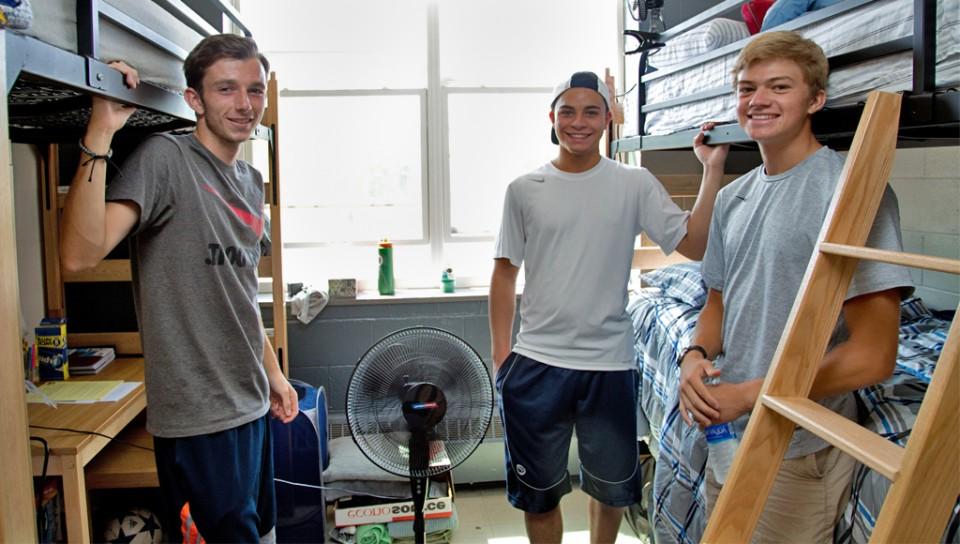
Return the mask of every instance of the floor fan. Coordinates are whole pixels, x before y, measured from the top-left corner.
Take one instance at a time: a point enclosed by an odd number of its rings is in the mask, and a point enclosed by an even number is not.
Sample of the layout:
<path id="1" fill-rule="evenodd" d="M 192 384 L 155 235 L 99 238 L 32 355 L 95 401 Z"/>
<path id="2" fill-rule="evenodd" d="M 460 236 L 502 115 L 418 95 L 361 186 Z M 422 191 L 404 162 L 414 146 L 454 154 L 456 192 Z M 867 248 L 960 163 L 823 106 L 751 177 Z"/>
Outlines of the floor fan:
<path id="1" fill-rule="evenodd" d="M 414 509 L 414 531 L 417 544 L 425 541 L 424 507 L 428 479 L 451 470 L 468 458 L 482 441 L 491 420 L 493 407 L 493 391 L 488 370 L 475 350 L 460 338 L 444 330 L 428 327 L 414 327 L 395 332 L 376 342 L 360 359 L 351 377 L 347 391 L 346 414 L 351 433 L 361 452 L 375 464 L 388 472 L 410 478 Z"/>

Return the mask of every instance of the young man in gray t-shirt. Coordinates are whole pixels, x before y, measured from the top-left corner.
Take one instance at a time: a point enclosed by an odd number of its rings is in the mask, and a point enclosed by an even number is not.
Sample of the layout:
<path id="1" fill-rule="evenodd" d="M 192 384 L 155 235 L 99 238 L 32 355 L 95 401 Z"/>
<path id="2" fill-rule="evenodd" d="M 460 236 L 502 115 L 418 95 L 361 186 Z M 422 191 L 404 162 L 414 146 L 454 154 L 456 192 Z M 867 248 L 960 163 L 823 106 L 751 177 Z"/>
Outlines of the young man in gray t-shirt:
<path id="1" fill-rule="evenodd" d="M 183 96 L 198 116 L 194 134 L 152 136 L 132 154 L 107 190 L 105 186 L 106 164 L 114 134 L 125 125 L 134 109 L 95 96 L 90 119 L 80 145 L 82 156 L 64 208 L 61 235 L 61 256 L 64 269 L 74 271 L 95 266 L 123 239 L 130 235 L 133 286 L 145 361 L 145 383 L 148 399 L 147 430 L 152 434 L 161 493 L 161 518 L 166 538 L 176 542 L 181 516 L 188 512 L 206 541 L 253 542 L 272 539 L 276 516 L 269 414 L 288 423 L 298 414 L 297 394 L 284 376 L 264 330 L 256 298 L 258 258 L 269 241 L 263 209 L 263 183 L 259 173 L 238 158 L 241 146 L 259 123 L 264 113 L 267 63 L 252 39 L 231 35 L 213 35 L 199 42 L 183 64 L 188 87 Z M 122 63 L 114 64 L 131 87 L 138 83 L 136 71 Z"/>
<path id="2" fill-rule="evenodd" d="M 818 45 L 792 32 L 773 32 L 760 35 L 744 48 L 733 71 L 739 123 L 760 148 L 764 164 L 726 186 L 717 197 L 703 266 L 703 277 L 709 293 L 694 334 L 693 343 L 681 355 L 680 410 L 685 422 L 714 430 L 729 422 L 735 435 L 742 436 L 814 250 L 845 160 L 836 152 L 818 144 L 811 129 L 811 115 L 824 107 L 827 61 Z M 893 373 L 898 340 L 900 295 L 909 290 L 910 276 L 904 268 L 869 261 L 859 265 L 845 299 L 842 314 L 811 391 L 811 398 L 853 420 L 857 412 L 852 391 L 887 379 Z M 796 432 L 755 532 L 755 541 L 829 542 L 849 488 L 854 460 L 808 432 Z M 887 186 L 868 240 L 870 247 L 899 250 L 902 246 L 896 197 Z M 708 459 L 706 486 L 709 510 L 715 505 L 732 454 L 712 447 Z"/>

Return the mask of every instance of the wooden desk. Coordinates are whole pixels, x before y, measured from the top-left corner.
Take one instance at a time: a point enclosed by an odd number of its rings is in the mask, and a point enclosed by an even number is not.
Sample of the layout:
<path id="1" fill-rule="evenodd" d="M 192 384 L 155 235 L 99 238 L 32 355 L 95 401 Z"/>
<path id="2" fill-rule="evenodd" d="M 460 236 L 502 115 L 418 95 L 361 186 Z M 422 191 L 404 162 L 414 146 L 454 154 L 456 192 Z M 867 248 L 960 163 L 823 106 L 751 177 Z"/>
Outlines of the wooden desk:
<path id="1" fill-rule="evenodd" d="M 87 404 L 61 404 L 55 409 L 44 404 L 28 403 L 29 425 L 64 428 L 101 433 L 114 438 L 125 426 L 146 408 L 146 394 L 143 385 L 143 360 L 118 358 L 97 375 L 72 378 L 76 380 L 111 380 L 138 381 L 142 384 L 119 401 Z M 110 442 L 107 438 L 91 434 L 41 429 L 30 427 L 30 435 L 45 438 L 49 447 L 48 476 L 62 475 L 65 516 L 68 542 L 90 543 L 91 532 L 84 467 Z M 34 475 L 41 475 L 43 460 L 43 448 L 37 442 L 31 442 Z"/>

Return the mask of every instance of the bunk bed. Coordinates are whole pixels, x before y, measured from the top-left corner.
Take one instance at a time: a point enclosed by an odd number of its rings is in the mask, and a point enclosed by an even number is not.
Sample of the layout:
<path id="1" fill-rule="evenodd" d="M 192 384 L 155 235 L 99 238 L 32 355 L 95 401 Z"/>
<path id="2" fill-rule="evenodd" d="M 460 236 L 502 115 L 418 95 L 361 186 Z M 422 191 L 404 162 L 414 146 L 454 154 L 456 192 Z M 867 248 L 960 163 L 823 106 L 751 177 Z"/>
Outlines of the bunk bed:
<path id="1" fill-rule="evenodd" d="M 814 117 L 814 131 L 821 142 L 839 150 L 848 149 L 859 120 L 866 92 L 877 88 L 903 93 L 898 147 L 943 146 L 960 144 L 960 28 L 958 0 L 842 0 L 829 7 L 808 13 L 777 26 L 775 30 L 796 30 L 822 45 L 831 65 L 827 107 Z M 686 426 L 678 414 L 676 360 L 680 348 L 689 344 L 705 295 L 696 262 L 648 271 L 641 287 L 631 294 L 628 310 L 634 322 L 638 369 L 641 374 L 638 411 L 647 425 L 647 440 L 656 463 L 653 479 L 645 487 L 645 500 L 629 512 L 634 527 L 652 526 L 656 542 L 698 542 L 706 523 L 703 490 L 706 450 L 702 431 Z M 620 139 L 611 142 L 611 153 L 639 152 L 641 164 L 665 150 L 689 150 L 698 126 L 707 119 L 719 122 L 708 136 L 708 143 L 732 143 L 731 157 L 742 150 L 755 157 L 756 146 L 736 123 L 731 68 L 740 49 L 750 40 L 745 27 L 740 37 L 717 19 L 739 20 L 743 0 L 725 0 L 658 35 L 629 29 L 625 39 L 637 39 L 636 51 L 627 53 L 626 122 Z M 952 317 L 928 310 L 920 299 L 911 299 L 902 303 L 901 338 L 895 375 L 885 383 L 856 392 L 866 426 L 903 445 L 910 431 Z M 837 542 L 866 542 L 890 482 L 860 464 L 854 474 L 853 493 L 834 536 Z M 722 28 L 725 40 L 677 63 L 668 48 L 709 26 Z M 960 541 L 960 506 L 958 502 L 944 536 L 950 542 Z M 635 268 L 658 268 L 660 264 L 635 260 Z"/>
<path id="2" fill-rule="evenodd" d="M 795 30 L 820 44 L 829 58 L 831 72 L 827 93 L 827 107 L 814 117 L 814 130 L 823 143 L 840 150 L 848 147 L 863 107 L 863 100 L 868 90 L 903 91 L 904 100 L 900 125 L 900 146 L 953 145 L 960 139 L 960 93 L 956 88 L 960 82 L 960 23 L 956 16 L 960 6 L 957 0 L 844 0 L 829 7 L 806 13 L 771 30 Z M 747 32 L 741 40 L 717 42 L 718 47 L 657 69 L 658 57 L 670 52 L 671 40 L 686 41 L 694 34 L 719 21 L 735 23 L 744 0 L 727 0 L 657 35 L 628 29 L 627 35 L 637 38 L 639 45 L 625 57 L 628 70 L 627 87 L 636 86 L 626 97 L 628 116 L 623 137 L 611 143 L 613 153 L 689 148 L 698 125 L 709 119 L 719 123 L 707 141 L 751 147 L 749 140 L 735 121 L 731 69 L 740 49 L 750 40 Z M 729 30 L 722 35 L 737 36 Z"/>
<path id="3" fill-rule="evenodd" d="M 193 128 L 195 114 L 185 103 L 182 94 L 185 86 L 182 64 L 190 50 L 205 36 L 228 31 L 252 35 L 227 0 L 45 0 L 22 4 L 33 16 L 11 18 L 15 24 L 1 31 L 4 86 L 7 109 L 0 114 L 0 126 L 8 130 L 9 141 L 39 146 L 41 188 L 47 292 L 46 309 L 63 311 L 63 282 L 56 255 L 57 178 L 73 166 L 58 169 L 59 148 L 75 147 L 89 118 L 90 95 L 100 95 L 137 107 L 137 111 L 114 139 L 114 147 L 132 147 L 149 133 Z M 28 541 L 36 539 L 32 473 L 41 470 L 36 455 L 31 469 L 25 430 L 36 414 L 33 404 L 28 411 L 20 381 L 23 377 L 19 342 L 4 340 L 0 368 L 0 411 L 7 415 L 1 422 L 5 440 L 0 450 L 0 465 L 6 466 L 7 492 L 0 500 L 0 541 Z M 65 433 L 32 429 L 30 434 L 46 437 L 41 463 L 49 475 L 62 474 L 68 537 L 71 542 L 89 542 L 90 530 L 83 467 L 108 446 L 108 440 L 94 435 L 74 435 L 69 448 L 63 444 Z M 0 325 L 7 340 L 21 337 L 16 261 L 16 250 L 11 172 L 9 168 L 0 171 L 0 248 L 4 270 L 0 277 Z M 276 146 L 277 140 L 276 81 L 272 74 L 268 86 L 269 107 L 255 136 L 268 142 L 270 153 L 270 169 L 266 194 L 270 208 L 273 248 L 281 248 Z M 285 372 L 285 312 L 280 258 L 262 258 L 260 274 L 274 277 L 273 307 L 274 347 Z M 122 414 L 103 408 L 93 409 L 107 425 L 96 429 L 116 435 L 144 406 L 142 387 L 122 405 L 140 404 Z M 118 353 L 139 354 L 139 335 L 134 333 L 104 333 L 90 340 L 97 343 L 115 343 Z M 129 266 L 113 266 L 114 262 L 74 281 L 95 282 L 105 278 L 129 281 Z M 142 83 L 135 89 L 126 88 L 119 73 L 107 64 L 114 60 L 124 60 L 139 70 Z M 2 163 L 10 165 L 10 148 L 6 137 L 0 140 Z M 93 419 L 84 417 L 66 425 L 86 429 Z M 82 340 L 71 335 L 68 342 L 83 345 Z M 78 417 L 62 412 L 64 418 Z"/>

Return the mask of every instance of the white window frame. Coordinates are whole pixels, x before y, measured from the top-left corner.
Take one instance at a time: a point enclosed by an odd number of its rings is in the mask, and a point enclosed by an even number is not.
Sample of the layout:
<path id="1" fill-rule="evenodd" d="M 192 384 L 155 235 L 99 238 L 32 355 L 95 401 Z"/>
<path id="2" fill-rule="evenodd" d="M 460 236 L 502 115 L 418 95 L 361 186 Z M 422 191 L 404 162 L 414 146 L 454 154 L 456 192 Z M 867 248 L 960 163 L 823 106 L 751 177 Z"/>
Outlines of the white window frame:
<path id="1" fill-rule="evenodd" d="M 456 94 L 498 94 L 549 93 L 553 88 L 544 86 L 521 86 L 499 87 L 477 86 L 444 86 L 440 75 L 440 19 L 438 2 L 428 2 L 426 11 L 427 21 L 427 88 L 393 89 L 299 90 L 281 90 L 278 98 L 305 97 L 406 96 L 415 95 L 420 97 L 422 231 L 425 235 L 418 239 L 397 239 L 392 241 L 398 245 L 429 245 L 433 268 L 438 269 L 445 264 L 443 247 L 448 244 L 494 241 L 495 235 L 452 234 L 452 226 L 449 121 L 449 96 Z M 283 248 L 328 248 L 336 245 L 365 246 L 370 245 L 369 241 L 355 242 L 283 242 Z M 488 274 L 470 274 L 458 277 L 458 284 L 465 287 L 489 285 Z M 416 278 L 411 288 L 437 286 L 436 277 Z M 620 55 L 617 67 L 622 85 L 625 66 L 623 55 L 623 39 L 618 37 Z M 618 35 L 622 35 L 624 15 L 622 10 L 618 10 Z M 355 145 L 364 145 L 362 141 Z"/>

